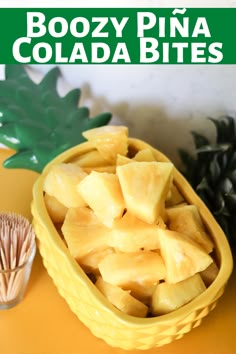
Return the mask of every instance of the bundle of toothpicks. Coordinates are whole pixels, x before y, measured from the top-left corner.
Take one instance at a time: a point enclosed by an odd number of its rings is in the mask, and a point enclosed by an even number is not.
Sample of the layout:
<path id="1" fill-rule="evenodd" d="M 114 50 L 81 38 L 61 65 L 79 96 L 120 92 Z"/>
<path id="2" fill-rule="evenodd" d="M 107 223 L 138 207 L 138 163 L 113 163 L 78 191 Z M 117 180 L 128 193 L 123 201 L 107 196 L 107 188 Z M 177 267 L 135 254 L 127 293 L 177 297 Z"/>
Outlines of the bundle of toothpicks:
<path id="1" fill-rule="evenodd" d="M 32 226 L 26 217 L 11 212 L 2 212 L 0 215 L 0 302 L 8 302 L 16 298 L 21 289 L 21 288 L 24 283 L 24 265 L 28 260 L 35 246 L 35 235 Z"/>

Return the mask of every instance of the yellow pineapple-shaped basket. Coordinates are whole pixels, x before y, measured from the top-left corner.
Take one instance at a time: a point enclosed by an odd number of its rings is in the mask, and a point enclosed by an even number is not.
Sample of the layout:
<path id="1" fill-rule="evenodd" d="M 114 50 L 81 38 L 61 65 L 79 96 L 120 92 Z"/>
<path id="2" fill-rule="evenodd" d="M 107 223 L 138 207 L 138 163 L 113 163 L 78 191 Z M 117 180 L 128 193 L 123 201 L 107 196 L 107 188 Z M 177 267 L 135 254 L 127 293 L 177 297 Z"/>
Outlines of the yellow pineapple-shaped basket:
<path id="1" fill-rule="evenodd" d="M 45 177 L 52 165 L 64 162 L 69 162 L 94 149 L 93 143 L 85 142 L 70 149 L 61 154 L 49 163 L 37 180 L 33 189 L 33 199 L 32 206 L 33 222 L 38 241 L 39 248 L 44 264 L 58 289 L 59 293 L 64 297 L 71 309 L 77 316 L 92 332 L 96 336 L 102 339 L 112 346 L 127 349 L 147 349 L 164 345 L 180 338 L 194 327 L 199 326 L 202 320 L 216 305 L 224 290 L 232 270 L 232 255 L 226 237 L 210 212 L 185 179 L 178 171 L 174 168 L 174 182 L 180 192 L 188 203 L 197 205 L 203 221 L 215 244 L 216 259 L 219 266 L 219 272 L 215 280 L 204 292 L 189 303 L 171 313 L 151 318 L 139 318 L 127 315 L 123 313 L 110 304 L 95 286 L 72 256 L 49 216 L 45 205 L 43 188 Z M 137 152 L 147 148 L 151 149 L 157 161 L 164 162 L 169 161 L 167 157 L 141 140 L 128 138 L 129 150 Z"/>
<path id="2" fill-rule="evenodd" d="M 44 184 L 45 178 L 51 166 L 63 162 L 69 162 L 94 149 L 93 144 L 89 142 L 81 143 L 84 139 L 81 133 L 89 129 L 105 125 L 109 122 L 111 115 L 107 112 L 90 119 L 88 108 L 78 106 L 80 90 L 76 89 L 71 91 L 64 97 L 59 96 L 57 90 L 58 69 L 50 70 L 39 84 L 35 84 L 30 78 L 22 65 L 6 65 L 6 79 L 0 82 L 0 90 L 2 98 L 0 105 L 0 141 L 17 152 L 4 162 L 4 166 L 10 168 L 24 168 L 33 170 L 41 173 L 46 161 L 49 162 L 34 185 L 32 207 L 33 221 L 43 262 L 59 291 L 68 303 L 71 309 L 78 317 L 96 336 L 101 338 L 112 346 L 128 349 L 146 349 L 157 346 L 161 346 L 181 337 L 192 329 L 200 324 L 202 320 L 216 305 L 217 301 L 223 293 L 226 284 L 232 270 L 232 258 L 229 246 L 225 236 L 212 215 L 184 178 L 178 171 L 174 169 L 174 183 L 189 204 L 195 204 L 198 208 L 205 225 L 215 244 L 215 257 L 220 271 L 213 282 L 204 292 L 189 303 L 169 314 L 150 318 L 139 318 L 124 314 L 108 302 L 84 272 L 70 253 L 59 232 L 50 218 L 45 204 L 44 193 Z M 146 148 L 150 148 L 157 161 L 169 161 L 163 154 L 142 141 L 128 138 L 129 152 L 137 152 Z"/>

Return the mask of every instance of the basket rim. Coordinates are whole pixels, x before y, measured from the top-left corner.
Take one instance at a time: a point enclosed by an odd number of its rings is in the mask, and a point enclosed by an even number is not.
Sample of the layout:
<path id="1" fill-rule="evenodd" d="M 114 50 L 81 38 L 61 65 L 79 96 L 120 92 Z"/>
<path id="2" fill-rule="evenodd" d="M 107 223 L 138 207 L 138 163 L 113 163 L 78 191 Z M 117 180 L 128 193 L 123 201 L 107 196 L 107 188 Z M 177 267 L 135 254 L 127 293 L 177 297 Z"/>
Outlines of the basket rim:
<path id="1" fill-rule="evenodd" d="M 100 308 L 114 316 L 116 321 L 128 324 L 133 327 L 149 327 L 155 325 L 161 325 L 165 326 L 173 325 L 186 318 L 195 311 L 202 310 L 216 301 L 222 294 L 230 276 L 233 268 L 233 260 L 231 250 L 225 235 L 213 216 L 201 199 L 197 196 L 195 192 L 187 181 L 178 170 L 174 166 L 174 181 L 179 180 L 178 184 L 184 191 L 184 195 L 189 194 L 190 190 L 195 198 L 191 198 L 191 203 L 196 204 L 199 208 L 204 221 L 210 229 L 214 228 L 216 231 L 212 236 L 216 245 L 221 261 L 218 275 L 214 281 L 205 291 L 190 302 L 178 309 L 170 313 L 156 317 L 140 318 L 125 314 L 117 309 L 105 298 L 91 281 L 70 253 L 68 249 L 62 240 L 48 214 L 44 203 L 43 192 L 43 184 L 44 178 L 51 166 L 51 165 L 71 160 L 78 152 L 82 153 L 94 149 L 90 142 L 84 142 L 69 149 L 59 155 L 48 164 L 47 164 L 42 173 L 37 179 L 33 187 L 33 196 L 32 209 L 37 210 L 37 221 L 42 225 L 46 226 L 51 236 L 51 241 L 59 253 L 63 256 L 74 276 L 78 277 L 84 281 L 84 286 L 87 286 L 93 295 L 95 300 Z M 164 154 L 141 140 L 133 138 L 127 138 L 130 145 L 140 146 L 143 148 L 151 148 L 159 157 L 162 161 L 171 162 Z M 186 198 L 188 202 L 190 198 Z"/>

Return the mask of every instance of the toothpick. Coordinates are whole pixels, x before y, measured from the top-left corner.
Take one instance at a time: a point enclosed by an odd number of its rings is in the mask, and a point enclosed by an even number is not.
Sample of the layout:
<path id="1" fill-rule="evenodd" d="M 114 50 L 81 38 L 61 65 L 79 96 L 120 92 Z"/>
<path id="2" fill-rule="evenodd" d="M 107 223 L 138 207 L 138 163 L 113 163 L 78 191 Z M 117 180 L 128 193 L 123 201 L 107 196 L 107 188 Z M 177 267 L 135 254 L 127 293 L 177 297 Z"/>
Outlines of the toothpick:
<path id="1" fill-rule="evenodd" d="M 27 262 L 33 249 L 35 239 L 35 235 L 32 227 L 27 219 L 20 215 L 12 213 L 0 213 L 0 302 L 4 302 L 9 301 L 15 298 L 20 290 L 22 283 L 24 280 L 24 270 L 16 268 Z M 17 269 L 11 272 L 9 270 Z"/>

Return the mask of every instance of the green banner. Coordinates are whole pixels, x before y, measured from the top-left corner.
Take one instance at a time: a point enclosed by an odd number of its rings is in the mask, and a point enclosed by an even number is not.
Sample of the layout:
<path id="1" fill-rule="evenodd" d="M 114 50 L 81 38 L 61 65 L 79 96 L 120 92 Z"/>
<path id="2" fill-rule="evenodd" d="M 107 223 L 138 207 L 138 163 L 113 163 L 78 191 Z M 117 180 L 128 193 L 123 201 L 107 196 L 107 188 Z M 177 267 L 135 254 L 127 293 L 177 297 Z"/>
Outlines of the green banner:
<path id="1" fill-rule="evenodd" d="M 47 64 L 51 63 L 58 64 L 236 64 L 236 8 L 184 8 L 178 9 L 162 8 L 39 8 L 1 8 L 0 13 L 0 64 L 18 63 L 27 64 L 32 63 Z"/>

